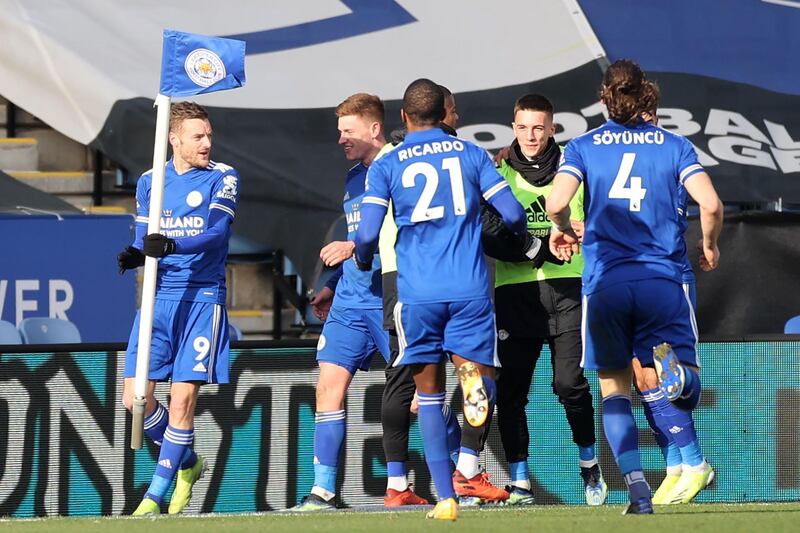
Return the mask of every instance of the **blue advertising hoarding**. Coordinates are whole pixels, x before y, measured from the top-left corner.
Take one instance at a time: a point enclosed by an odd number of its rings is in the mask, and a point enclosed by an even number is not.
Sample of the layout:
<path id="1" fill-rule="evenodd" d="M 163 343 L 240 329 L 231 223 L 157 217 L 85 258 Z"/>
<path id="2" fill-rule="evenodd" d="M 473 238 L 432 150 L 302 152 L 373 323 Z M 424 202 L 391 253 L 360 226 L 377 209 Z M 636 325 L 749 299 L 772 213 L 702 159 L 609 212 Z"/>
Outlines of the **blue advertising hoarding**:
<path id="1" fill-rule="evenodd" d="M 115 256 L 133 240 L 134 218 L 130 215 L 4 215 L 0 216 L 3 230 L 0 234 L 0 318 L 18 326 L 25 317 L 51 317 L 69 320 L 77 325 L 83 342 L 121 342 L 127 340 L 136 310 L 136 274 L 134 270 L 119 276 Z"/>

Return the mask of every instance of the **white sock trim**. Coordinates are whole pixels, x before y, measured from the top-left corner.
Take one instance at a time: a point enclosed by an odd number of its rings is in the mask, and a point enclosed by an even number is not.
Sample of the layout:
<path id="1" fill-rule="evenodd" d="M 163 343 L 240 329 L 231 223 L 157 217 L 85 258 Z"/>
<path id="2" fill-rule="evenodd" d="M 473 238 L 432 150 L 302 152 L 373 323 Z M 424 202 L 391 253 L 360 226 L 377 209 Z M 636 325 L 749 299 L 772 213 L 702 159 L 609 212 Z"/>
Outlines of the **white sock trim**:
<path id="1" fill-rule="evenodd" d="M 468 453 L 460 453 L 457 464 L 457 470 L 468 479 L 473 477 L 480 472 L 479 461 L 479 457 Z"/>
<path id="2" fill-rule="evenodd" d="M 579 460 L 579 466 L 582 468 L 590 468 L 598 464 L 598 461 L 596 457 L 590 460 Z"/>
<path id="3" fill-rule="evenodd" d="M 406 490 L 409 486 L 407 476 L 392 476 L 388 477 L 387 482 L 387 489 L 392 489 L 401 492 Z"/>
<path id="4" fill-rule="evenodd" d="M 311 493 L 316 495 L 327 501 L 329 501 L 335 497 L 335 493 L 327 490 L 321 487 L 313 486 L 311 490 Z"/>
<path id="5" fill-rule="evenodd" d="M 531 485 L 530 480 L 526 479 L 524 480 L 515 480 L 511 482 L 511 485 L 522 489 L 530 491 L 531 489 Z"/>

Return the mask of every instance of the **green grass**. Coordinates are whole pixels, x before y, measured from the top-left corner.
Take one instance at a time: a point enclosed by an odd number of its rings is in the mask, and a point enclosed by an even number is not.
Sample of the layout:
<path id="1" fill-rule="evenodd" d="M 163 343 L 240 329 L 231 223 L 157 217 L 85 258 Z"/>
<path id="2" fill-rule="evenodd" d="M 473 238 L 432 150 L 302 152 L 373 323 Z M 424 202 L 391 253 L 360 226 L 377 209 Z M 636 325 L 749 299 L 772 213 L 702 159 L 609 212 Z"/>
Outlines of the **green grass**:
<path id="1" fill-rule="evenodd" d="M 257 515 L 208 515 L 176 517 L 138 518 L 116 517 L 90 518 L 5 519 L 0 522 L 0 530 L 12 532 L 92 533 L 96 531 L 133 533 L 188 532 L 280 532 L 305 533 L 317 531 L 351 532 L 438 531 L 490 533 L 496 531 L 511 533 L 526 531 L 544 532 L 593 531 L 620 533 L 652 531 L 674 531 L 685 533 L 711 531 L 728 533 L 762 531 L 775 532 L 800 530 L 800 503 L 772 504 L 697 504 L 657 508 L 657 514 L 652 516 L 621 516 L 622 506 L 594 508 L 575 506 L 554 506 L 517 509 L 499 508 L 462 511 L 456 523 L 425 520 L 423 511 L 385 512 L 342 512 L 308 515 L 269 513 Z"/>

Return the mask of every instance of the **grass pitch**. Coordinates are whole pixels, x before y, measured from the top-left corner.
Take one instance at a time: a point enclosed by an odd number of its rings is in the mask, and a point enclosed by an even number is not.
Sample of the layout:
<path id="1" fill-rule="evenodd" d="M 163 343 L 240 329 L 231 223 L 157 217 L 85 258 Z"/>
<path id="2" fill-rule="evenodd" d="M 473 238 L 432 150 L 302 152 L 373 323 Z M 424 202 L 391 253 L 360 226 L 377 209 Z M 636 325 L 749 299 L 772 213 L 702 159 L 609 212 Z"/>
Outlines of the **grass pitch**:
<path id="1" fill-rule="evenodd" d="M 517 509 L 507 508 L 463 509 L 456 523 L 424 519 L 424 510 L 409 510 L 398 512 L 363 512 L 343 511 L 331 513 L 298 515 L 278 512 L 246 515 L 200 515 L 173 517 L 138 518 L 122 517 L 83 518 L 5 519 L 0 521 L 1 531 L 16 532 L 88 533 L 99 532 L 151 533 L 170 532 L 281 532 L 304 533 L 317 531 L 336 532 L 381 532 L 439 531 L 487 533 L 497 531 L 534 531 L 538 532 L 603 531 L 618 533 L 652 531 L 677 531 L 692 532 L 709 531 L 729 533 L 766 531 L 771 533 L 800 530 L 800 503 L 777 503 L 773 504 L 695 504 L 657 508 L 653 516 L 621 516 L 622 506 L 591 508 L 580 506 L 542 506 Z"/>

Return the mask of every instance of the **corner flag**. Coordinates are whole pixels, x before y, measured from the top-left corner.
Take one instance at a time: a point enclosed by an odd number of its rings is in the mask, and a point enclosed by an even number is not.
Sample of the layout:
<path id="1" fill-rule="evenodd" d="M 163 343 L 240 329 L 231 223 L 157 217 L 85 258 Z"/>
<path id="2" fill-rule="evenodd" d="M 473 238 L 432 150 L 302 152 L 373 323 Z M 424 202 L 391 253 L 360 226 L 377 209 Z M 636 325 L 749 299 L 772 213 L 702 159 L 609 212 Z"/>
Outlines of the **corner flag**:
<path id="1" fill-rule="evenodd" d="M 167 152 L 171 98 L 189 96 L 240 87 L 245 84 L 245 41 L 204 36 L 164 29 L 160 89 L 154 103 L 157 110 L 149 215 L 147 233 L 152 234 L 160 233 L 160 220 L 162 211 L 165 167 Z M 132 411 L 133 419 L 131 437 L 131 449 L 142 448 L 152 332 L 158 263 L 158 258 L 147 256 L 145 260 L 141 298 L 136 366 Z"/>
<path id="2" fill-rule="evenodd" d="M 175 97 L 189 96 L 239 87 L 245 85 L 245 41 L 186 33 L 164 29 L 160 88 L 159 93 L 166 96 Z"/>

